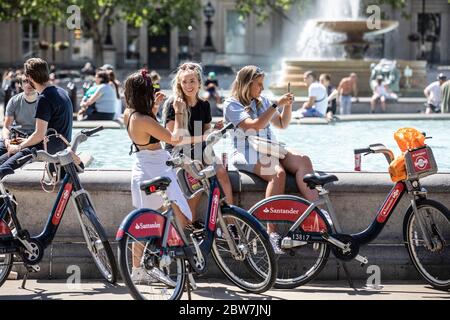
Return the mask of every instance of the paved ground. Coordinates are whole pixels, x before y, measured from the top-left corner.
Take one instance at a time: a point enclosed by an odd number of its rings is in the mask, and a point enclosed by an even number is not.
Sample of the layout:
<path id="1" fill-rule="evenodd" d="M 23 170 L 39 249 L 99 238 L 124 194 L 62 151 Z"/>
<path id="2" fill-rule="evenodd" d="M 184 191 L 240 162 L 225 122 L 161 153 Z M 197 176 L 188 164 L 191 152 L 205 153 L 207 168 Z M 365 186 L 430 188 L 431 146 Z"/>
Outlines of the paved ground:
<path id="1" fill-rule="evenodd" d="M 227 282 L 217 281 L 205 281 L 198 283 L 198 288 L 191 297 L 195 300 L 276 300 L 441 300 L 450 300 L 450 292 L 445 292 L 434 290 L 429 286 L 422 283 L 402 282 L 385 282 L 380 290 L 363 288 L 364 283 L 356 283 L 357 289 L 356 291 L 349 287 L 345 281 L 336 281 L 318 282 L 295 289 L 285 290 L 271 290 L 261 295 L 249 294 L 231 285 Z M 21 280 L 8 280 L 0 289 L 0 300 L 125 300 L 132 299 L 122 282 L 115 287 L 99 281 L 80 284 L 78 288 L 57 280 L 29 280 L 25 289 L 20 289 Z M 183 299 L 187 299 L 187 294 L 183 294 Z"/>

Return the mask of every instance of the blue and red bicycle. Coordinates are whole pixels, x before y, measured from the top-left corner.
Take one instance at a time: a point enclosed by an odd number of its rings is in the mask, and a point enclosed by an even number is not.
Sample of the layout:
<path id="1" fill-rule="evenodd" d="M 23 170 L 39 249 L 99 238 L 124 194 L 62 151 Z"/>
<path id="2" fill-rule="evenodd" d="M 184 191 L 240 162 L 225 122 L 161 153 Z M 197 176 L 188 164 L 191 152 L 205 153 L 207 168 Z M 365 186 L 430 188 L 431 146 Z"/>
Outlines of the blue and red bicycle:
<path id="1" fill-rule="evenodd" d="M 360 247 L 373 241 L 382 231 L 401 199 L 407 194 L 410 204 L 404 216 L 403 231 L 404 243 L 414 266 L 422 277 L 436 289 L 446 290 L 450 289 L 450 211 L 441 203 L 427 198 L 427 190 L 420 184 L 420 179 L 437 172 L 437 166 L 431 148 L 427 145 L 405 152 L 406 177 L 395 183 L 376 215 L 373 221 L 364 231 L 353 234 L 346 234 L 342 232 L 327 191 L 324 186 L 339 179 L 334 175 L 307 174 L 303 180 L 310 189 L 317 189 L 320 198 L 312 203 L 299 197 L 290 195 L 282 195 L 270 197 L 255 204 L 249 211 L 262 222 L 275 224 L 278 232 L 281 236 L 280 247 L 285 253 L 278 258 L 278 272 L 275 288 L 294 288 L 307 283 L 316 277 L 326 265 L 331 250 L 340 261 L 358 260 L 362 265 L 368 264 L 368 259 L 359 253 Z M 384 155 L 390 165 L 394 159 L 393 152 L 381 144 L 374 144 L 367 148 L 355 150 L 355 155 L 380 153 Z M 325 204 L 327 212 L 318 208 Z"/>
<path id="2" fill-rule="evenodd" d="M 178 183 L 166 177 L 159 177 L 142 183 L 141 188 L 146 194 L 160 193 L 164 201 L 165 212 L 160 212 L 145 208 L 132 211 L 123 221 L 117 233 L 119 267 L 122 277 L 134 299 L 156 299 L 169 300 L 180 299 L 184 291 L 185 283 L 190 296 L 190 288 L 197 288 L 192 274 L 200 275 L 206 272 L 208 254 L 211 253 L 218 267 L 229 280 L 243 290 L 254 293 L 260 293 L 270 289 L 275 282 L 277 271 L 277 265 L 274 252 L 266 232 L 257 219 L 241 208 L 227 204 L 213 165 L 199 170 L 198 162 L 180 154 L 168 161 L 167 165 L 185 170 L 196 180 L 208 197 L 208 208 L 204 216 L 205 226 L 188 231 L 183 229 L 177 219 L 172 208 L 173 202 L 167 198 L 166 189 L 172 183 Z M 206 147 L 212 151 L 212 145 L 218 141 L 231 126 L 227 126 L 220 131 L 211 133 L 206 142 Z M 213 156 L 206 163 L 212 163 Z M 188 277 L 189 283 L 185 282 Z"/>
<path id="3" fill-rule="evenodd" d="M 93 258 L 102 276 L 110 283 L 115 283 L 117 276 L 117 267 L 113 253 L 105 232 L 98 218 L 89 194 L 83 187 L 77 174 L 83 172 L 83 168 L 78 164 L 74 154 L 79 144 L 85 141 L 104 127 L 98 127 L 90 130 L 83 130 L 75 136 L 72 145 L 54 155 L 50 154 L 43 150 L 32 150 L 31 154 L 17 160 L 18 164 L 23 165 L 30 161 L 40 161 L 53 165 L 57 173 L 66 172 L 63 179 L 52 210 L 49 214 L 47 222 L 42 232 L 36 236 L 30 236 L 29 231 L 21 227 L 16 211 L 17 202 L 12 194 L 7 191 L 2 181 L 0 181 L 0 197 L 1 201 L 0 212 L 0 287 L 7 278 L 14 263 L 23 264 L 27 271 L 23 279 L 22 287 L 24 288 L 29 272 L 40 272 L 39 264 L 44 256 L 44 251 L 52 242 L 57 232 L 67 206 L 68 202 L 72 198 L 87 247 Z M 19 261 L 15 262 L 14 255 Z"/>

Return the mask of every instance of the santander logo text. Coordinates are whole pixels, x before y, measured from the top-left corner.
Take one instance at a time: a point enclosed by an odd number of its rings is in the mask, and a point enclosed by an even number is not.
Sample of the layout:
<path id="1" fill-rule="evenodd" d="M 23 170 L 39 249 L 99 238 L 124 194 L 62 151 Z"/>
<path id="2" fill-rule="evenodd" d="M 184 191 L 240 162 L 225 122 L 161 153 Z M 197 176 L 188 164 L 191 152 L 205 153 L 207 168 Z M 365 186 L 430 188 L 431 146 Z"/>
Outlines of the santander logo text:
<path id="1" fill-rule="evenodd" d="M 300 210 L 292 208 L 288 209 L 279 208 L 281 209 L 271 207 L 269 208 L 267 207 L 263 209 L 263 212 L 266 214 L 289 214 L 298 215 Z"/>
<path id="2" fill-rule="evenodd" d="M 137 223 L 135 224 L 135 228 L 136 230 L 153 229 L 159 229 L 161 227 L 160 223 L 155 223 L 147 224 L 141 223 Z"/>

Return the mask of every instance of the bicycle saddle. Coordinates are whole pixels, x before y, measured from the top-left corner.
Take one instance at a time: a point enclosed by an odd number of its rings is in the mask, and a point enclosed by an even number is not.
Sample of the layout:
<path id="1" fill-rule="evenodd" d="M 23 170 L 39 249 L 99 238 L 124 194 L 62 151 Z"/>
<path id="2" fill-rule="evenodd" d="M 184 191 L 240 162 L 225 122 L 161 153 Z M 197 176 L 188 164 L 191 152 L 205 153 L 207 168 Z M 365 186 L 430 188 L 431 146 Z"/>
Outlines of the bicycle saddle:
<path id="1" fill-rule="evenodd" d="M 307 185 L 310 189 L 314 189 L 317 185 L 323 186 L 328 183 L 338 181 L 338 178 L 334 175 L 331 174 L 319 175 L 315 173 L 313 174 L 306 174 L 303 179 L 303 180 Z"/>
<path id="2" fill-rule="evenodd" d="M 142 182 L 140 186 L 141 191 L 142 190 L 148 195 L 160 190 L 166 190 L 169 185 L 170 185 L 171 181 L 171 179 L 167 177 L 156 177 L 156 178 Z"/>

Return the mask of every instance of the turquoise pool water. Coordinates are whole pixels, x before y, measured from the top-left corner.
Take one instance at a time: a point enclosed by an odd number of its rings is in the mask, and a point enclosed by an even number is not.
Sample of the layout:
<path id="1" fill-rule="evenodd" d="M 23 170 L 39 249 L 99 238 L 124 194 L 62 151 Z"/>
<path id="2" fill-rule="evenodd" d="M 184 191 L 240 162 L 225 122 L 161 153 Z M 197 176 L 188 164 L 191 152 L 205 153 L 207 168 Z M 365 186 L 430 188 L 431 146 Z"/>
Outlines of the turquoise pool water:
<path id="1" fill-rule="evenodd" d="M 283 130 L 275 129 L 278 139 L 293 148 L 310 156 L 316 170 L 327 171 L 354 171 L 354 160 L 353 149 L 360 148 L 376 143 L 382 143 L 394 151 L 395 156 L 401 153 L 393 137 L 394 132 L 401 127 L 413 127 L 421 131 L 425 131 L 433 139 L 428 139 L 427 143 L 433 150 L 440 172 L 450 172 L 450 120 L 402 120 L 400 121 L 364 121 L 344 122 L 327 125 L 293 125 Z M 133 161 L 133 156 L 129 156 L 130 141 L 124 129 L 107 129 L 100 132 L 98 137 L 90 139 L 79 147 L 79 151 L 89 153 L 95 158 L 90 168 L 109 169 L 130 169 Z M 371 155 L 362 158 L 362 171 L 387 172 L 387 163 L 383 155 Z M 218 154 L 222 152 L 232 152 L 231 139 L 225 139 L 216 145 L 215 149 Z"/>

